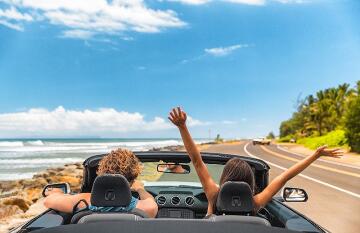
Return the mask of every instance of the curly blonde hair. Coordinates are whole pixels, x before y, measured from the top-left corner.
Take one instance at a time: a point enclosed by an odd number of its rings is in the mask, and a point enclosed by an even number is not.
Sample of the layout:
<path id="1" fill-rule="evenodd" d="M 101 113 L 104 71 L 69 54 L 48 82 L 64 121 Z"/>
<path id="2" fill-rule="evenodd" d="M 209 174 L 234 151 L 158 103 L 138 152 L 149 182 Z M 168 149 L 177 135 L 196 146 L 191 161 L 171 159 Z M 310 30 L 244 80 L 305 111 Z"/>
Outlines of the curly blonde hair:
<path id="1" fill-rule="evenodd" d="M 124 176 L 129 182 L 132 182 L 138 177 L 142 170 L 141 164 L 139 160 L 134 153 L 126 149 L 119 149 L 111 151 L 111 152 L 102 158 L 99 164 L 97 171 L 97 175 L 110 174 L 120 174 Z"/>

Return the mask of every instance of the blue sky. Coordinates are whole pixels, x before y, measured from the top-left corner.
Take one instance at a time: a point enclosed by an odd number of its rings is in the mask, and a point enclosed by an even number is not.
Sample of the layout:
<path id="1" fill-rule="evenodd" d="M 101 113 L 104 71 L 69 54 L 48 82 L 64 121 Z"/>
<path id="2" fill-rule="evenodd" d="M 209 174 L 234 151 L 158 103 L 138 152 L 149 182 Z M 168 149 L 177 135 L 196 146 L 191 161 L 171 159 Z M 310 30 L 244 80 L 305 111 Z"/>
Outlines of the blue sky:
<path id="1" fill-rule="evenodd" d="M 98 0 L 57 1 L 0 0 L 0 137 L 68 137 L 73 136 L 134 137 L 178 137 L 176 130 L 169 125 L 166 118 L 171 107 L 181 105 L 191 117 L 190 124 L 195 137 L 208 137 L 210 128 L 213 138 L 218 132 L 224 137 L 251 137 L 265 135 L 270 131 L 277 133 L 280 122 L 290 117 L 297 99 L 322 89 L 346 82 L 354 85 L 360 77 L 360 1 L 265 0 L 211 1 L 203 0 L 151 1 L 129 0 L 108 1 Z"/>

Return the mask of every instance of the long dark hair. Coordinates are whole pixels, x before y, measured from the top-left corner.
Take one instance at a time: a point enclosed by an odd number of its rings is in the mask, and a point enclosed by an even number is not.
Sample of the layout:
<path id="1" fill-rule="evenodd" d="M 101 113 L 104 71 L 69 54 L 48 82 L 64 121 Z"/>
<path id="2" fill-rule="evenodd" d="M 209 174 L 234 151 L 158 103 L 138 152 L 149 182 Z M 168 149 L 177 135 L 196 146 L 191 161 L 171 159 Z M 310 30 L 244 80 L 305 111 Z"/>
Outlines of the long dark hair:
<path id="1" fill-rule="evenodd" d="M 230 181 L 240 181 L 245 182 L 249 185 L 251 189 L 253 194 L 255 193 L 255 179 L 254 174 L 249 164 L 241 159 L 239 158 L 232 158 L 225 164 L 220 180 L 219 184 L 220 186 L 224 184 L 225 182 Z M 218 193 L 215 197 L 213 204 L 213 212 L 216 213 L 216 204 Z"/>

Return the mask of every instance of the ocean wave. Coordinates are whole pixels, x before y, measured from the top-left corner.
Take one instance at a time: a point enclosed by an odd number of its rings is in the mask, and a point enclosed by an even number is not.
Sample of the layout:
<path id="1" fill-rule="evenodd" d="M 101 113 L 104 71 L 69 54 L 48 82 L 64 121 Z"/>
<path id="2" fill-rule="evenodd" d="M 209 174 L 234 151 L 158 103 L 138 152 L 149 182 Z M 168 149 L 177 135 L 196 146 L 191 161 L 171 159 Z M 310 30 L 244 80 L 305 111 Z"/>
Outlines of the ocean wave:
<path id="1" fill-rule="evenodd" d="M 0 147 L 23 147 L 24 145 L 22 141 L 0 141 Z"/>
<path id="2" fill-rule="evenodd" d="M 30 172 L 28 173 L 0 173 L 0 180 L 4 181 L 5 180 L 12 180 L 25 179 L 32 178 L 35 173 L 36 175 L 36 172 Z"/>
<path id="3" fill-rule="evenodd" d="M 3 172 L 7 170 L 8 171 L 14 171 L 14 169 L 21 171 L 18 169 L 32 169 L 32 168 L 36 170 L 49 168 L 49 164 L 41 164 L 37 163 L 29 164 L 22 164 L 18 163 L 20 164 L 0 164 L 0 171 Z M 56 163 L 52 165 L 58 165 L 58 163 Z"/>
<path id="4" fill-rule="evenodd" d="M 155 141 L 133 141 L 105 142 L 47 142 L 46 145 L 56 147 L 62 146 L 77 147 L 85 146 L 96 147 L 102 146 L 103 147 L 111 147 L 122 146 L 126 147 L 143 146 L 148 146 L 155 145 L 153 146 L 160 145 L 177 145 L 182 143 L 181 141 L 177 140 L 159 140 Z"/>
<path id="5" fill-rule="evenodd" d="M 108 152 L 119 147 L 126 148 L 132 150 L 147 150 L 151 149 L 155 147 L 161 147 L 177 145 L 182 145 L 183 143 L 179 140 L 168 140 L 146 141 L 139 141 L 117 142 L 46 142 L 39 140 L 34 141 L 27 141 L 24 143 L 20 141 L 18 142 L 0 142 L 5 146 L 0 147 L 0 152 L 46 152 L 63 153 L 82 152 L 86 153 L 97 152 L 103 153 Z"/>
<path id="6" fill-rule="evenodd" d="M 0 152 L 67 152 L 65 151 L 73 152 L 77 152 L 85 150 L 88 150 L 92 148 L 91 146 L 76 147 L 64 146 L 52 146 L 54 147 L 46 146 L 30 146 L 32 147 L 6 148 L 0 148 Z M 92 147 L 95 149 L 107 149 L 107 147 L 97 148 Z"/>
<path id="7" fill-rule="evenodd" d="M 44 141 L 39 140 L 36 140 L 34 141 L 29 141 L 25 142 L 25 147 L 26 145 L 35 146 L 42 146 L 46 145 L 42 142 Z"/>
<path id="8" fill-rule="evenodd" d="M 56 158 L 50 159 L 46 158 L 42 159 L 43 158 L 29 159 L 0 159 L 0 165 L 5 165 L 5 164 L 10 166 L 13 164 L 50 164 L 62 164 L 80 162 L 84 160 L 84 159 L 79 157 L 75 157 L 73 158 Z"/>
<path id="9" fill-rule="evenodd" d="M 6 140 L 0 141 L 0 180 L 12 180 L 30 178 L 36 173 L 51 167 L 57 167 L 69 163 L 81 162 L 91 155 L 98 154 L 104 154 L 119 147 L 126 148 L 133 151 L 146 151 L 155 148 L 170 146 L 182 145 L 183 144 L 181 140 L 168 139 L 164 140 L 159 139 L 149 140 L 104 140 L 66 140 L 60 141 L 62 140 L 30 139 L 25 140 Z M 195 141 L 198 143 L 201 141 L 197 140 Z"/>

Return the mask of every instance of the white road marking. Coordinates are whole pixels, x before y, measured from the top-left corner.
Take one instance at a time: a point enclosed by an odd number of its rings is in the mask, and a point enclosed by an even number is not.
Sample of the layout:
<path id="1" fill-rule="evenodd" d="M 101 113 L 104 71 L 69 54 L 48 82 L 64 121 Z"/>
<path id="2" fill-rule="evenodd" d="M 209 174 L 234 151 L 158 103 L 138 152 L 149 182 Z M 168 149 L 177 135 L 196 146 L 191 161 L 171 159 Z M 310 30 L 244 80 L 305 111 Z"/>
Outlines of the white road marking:
<path id="1" fill-rule="evenodd" d="M 346 164 L 342 163 L 340 163 L 332 161 L 321 159 L 316 160 L 319 161 L 328 163 L 341 166 L 357 169 L 359 169 L 360 171 L 360 167 Z M 306 157 L 306 156 L 301 154 L 290 151 L 278 145 L 277 146 L 278 149 L 288 153 L 294 154 L 302 157 Z"/>
<path id="2" fill-rule="evenodd" d="M 343 192 L 352 196 L 360 199 L 360 194 L 355 193 L 344 189 L 333 185 L 328 183 L 311 177 L 306 175 L 300 174 L 299 175 L 299 176 L 312 181 L 323 185 L 339 191 L 342 192 Z M 289 169 L 281 166 L 265 160 L 254 155 L 247 150 L 247 148 L 250 143 L 250 142 L 245 145 L 244 150 L 249 156 L 262 160 L 268 164 L 275 167 L 285 171 L 286 170 L 288 170 Z"/>

